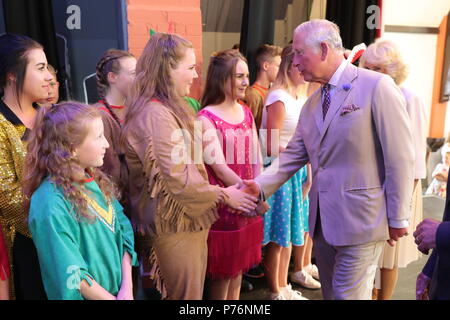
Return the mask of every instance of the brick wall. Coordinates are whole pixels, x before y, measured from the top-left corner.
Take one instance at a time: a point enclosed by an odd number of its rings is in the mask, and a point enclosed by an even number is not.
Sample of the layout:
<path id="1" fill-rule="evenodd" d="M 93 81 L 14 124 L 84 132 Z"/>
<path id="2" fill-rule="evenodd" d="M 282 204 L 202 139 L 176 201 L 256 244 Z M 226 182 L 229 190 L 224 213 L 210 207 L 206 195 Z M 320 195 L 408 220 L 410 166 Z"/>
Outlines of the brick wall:
<path id="1" fill-rule="evenodd" d="M 191 89 L 191 96 L 198 99 L 201 93 L 202 48 L 202 25 L 200 5 L 200 0 L 127 0 L 128 30 L 128 39 L 129 51 L 138 57 L 140 56 L 149 38 L 149 31 L 152 29 L 157 32 L 168 32 L 170 28 L 175 33 L 191 41 L 195 49 L 197 61 L 199 77 L 194 83 Z"/>

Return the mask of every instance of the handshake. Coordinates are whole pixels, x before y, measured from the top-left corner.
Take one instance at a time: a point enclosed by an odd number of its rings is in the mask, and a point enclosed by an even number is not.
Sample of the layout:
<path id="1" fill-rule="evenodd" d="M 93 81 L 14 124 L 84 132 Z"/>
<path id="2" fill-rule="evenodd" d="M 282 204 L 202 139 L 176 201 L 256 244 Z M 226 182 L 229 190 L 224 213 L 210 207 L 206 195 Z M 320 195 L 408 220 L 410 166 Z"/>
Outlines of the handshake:
<path id="1" fill-rule="evenodd" d="M 233 209 L 232 211 L 237 214 L 241 214 L 247 216 L 252 216 L 261 215 L 265 213 L 269 208 L 268 203 L 259 200 L 260 190 L 258 184 L 252 180 L 243 180 L 242 184 L 237 184 L 224 189 L 227 196 L 225 200 L 226 204 Z"/>

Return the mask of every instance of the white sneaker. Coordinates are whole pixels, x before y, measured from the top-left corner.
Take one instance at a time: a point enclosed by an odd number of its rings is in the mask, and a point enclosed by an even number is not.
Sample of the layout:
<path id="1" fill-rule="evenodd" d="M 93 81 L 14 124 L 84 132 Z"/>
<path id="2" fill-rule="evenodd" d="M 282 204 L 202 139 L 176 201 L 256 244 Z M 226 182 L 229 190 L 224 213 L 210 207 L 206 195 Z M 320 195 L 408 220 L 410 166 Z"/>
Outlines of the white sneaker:
<path id="1" fill-rule="evenodd" d="M 310 264 L 304 268 L 305 271 L 311 275 L 314 279 L 318 280 L 320 279 L 318 269 L 316 265 L 314 264 Z"/>
<path id="2" fill-rule="evenodd" d="M 270 293 L 269 298 L 269 300 L 286 300 L 286 299 L 283 294 L 282 292 L 277 292 L 279 293 Z"/>
<path id="3" fill-rule="evenodd" d="M 320 289 L 321 287 L 321 283 L 316 280 L 308 273 L 304 270 L 300 270 L 300 271 L 293 273 L 292 273 L 290 277 L 291 281 L 302 286 L 306 288 L 313 289 Z"/>
<path id="4" fill-rule="evenodd" d="M 302 296 L 301 292 L 293 289 L 292 288 L 290 284 L 285 287 L 281 288 L 283 296 L 285 297 L 285 300 L 310 300 Z"/>

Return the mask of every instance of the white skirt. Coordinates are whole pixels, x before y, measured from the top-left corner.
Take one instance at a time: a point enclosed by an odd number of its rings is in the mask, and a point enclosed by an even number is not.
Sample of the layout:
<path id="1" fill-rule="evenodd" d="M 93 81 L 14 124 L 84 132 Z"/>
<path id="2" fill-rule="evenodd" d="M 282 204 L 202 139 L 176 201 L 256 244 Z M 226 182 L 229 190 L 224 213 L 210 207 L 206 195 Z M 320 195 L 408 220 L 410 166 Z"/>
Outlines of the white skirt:
<path id="1" fill-rule="evenodd" d="M 393 269 L 394 268 L 405 268 L 410 263 L 419 259 L 422 255 L 415 244 L 413 234 L 417 226 L 423 219 L 423 212 L 422 189 L 421 181 L 420 178 L 414 190 L 412 200 L 412 209 L 409 228 L 408 226 L 408 236 L 401 237 L 392 248 L 386 241 L 386 243 L 379 261 L 379 268 Z"/>

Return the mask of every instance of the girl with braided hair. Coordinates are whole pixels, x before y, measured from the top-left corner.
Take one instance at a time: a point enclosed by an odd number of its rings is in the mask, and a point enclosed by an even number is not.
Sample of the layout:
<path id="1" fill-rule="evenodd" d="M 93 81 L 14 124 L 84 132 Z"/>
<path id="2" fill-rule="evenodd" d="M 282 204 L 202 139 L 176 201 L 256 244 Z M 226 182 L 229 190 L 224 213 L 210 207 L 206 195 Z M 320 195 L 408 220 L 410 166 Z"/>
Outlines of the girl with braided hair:
<path id="1" fill-rule="evenodd" d="M 101 100 L 93 106 L 100 109 L 104 126 L 105 136 L 110 146 L 107 150 L 104 159 L 104 163 L 101 169 L 112 178 L 113 182 L 117 185 L 121 194 L 120 202 L 125 208 L 125 212 L 128 214 L 127 206 L 128 190 L 127 186 L 128 182 L 128 173 L 124 155 L 119 146 L 119 139 L 122 125 L 125 115 L 125 109 L 124 104 L 130 88 L 135 76 L 136 59 L 130 52 L 114 49 L 109 49 L 102 57 L 99 61 L 96 68 L 97 82 L 97 90 Z"/>

